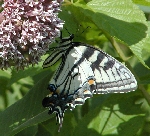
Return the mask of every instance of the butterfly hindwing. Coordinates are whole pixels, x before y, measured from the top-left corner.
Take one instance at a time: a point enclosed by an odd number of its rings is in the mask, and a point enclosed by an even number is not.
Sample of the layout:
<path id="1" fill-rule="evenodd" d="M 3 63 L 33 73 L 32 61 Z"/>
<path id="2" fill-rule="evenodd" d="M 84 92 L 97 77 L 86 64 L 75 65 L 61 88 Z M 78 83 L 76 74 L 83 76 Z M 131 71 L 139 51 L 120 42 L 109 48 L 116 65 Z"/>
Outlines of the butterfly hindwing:
<path id="1" fill-rule="evenodd" d="M 79 46 L 78 48 L 83 52 L 82 56 L 87 59 L 87 62 L 88 60 L 90 64 L 89 64 L 92 69 L 93 73 L 94 71 L 94 76 L 96 80 L 96 86 L 97 88 L 96 93 L 122 93 L 132 91 L 136 89 L 137 87 L 137 83 L 133 75 L 127 67 L 126 67 L 121 63 L 109 55 L 102 51 L 95 48 L 91 46 L 86 46 L 86 48 L 83 46 Z"/>

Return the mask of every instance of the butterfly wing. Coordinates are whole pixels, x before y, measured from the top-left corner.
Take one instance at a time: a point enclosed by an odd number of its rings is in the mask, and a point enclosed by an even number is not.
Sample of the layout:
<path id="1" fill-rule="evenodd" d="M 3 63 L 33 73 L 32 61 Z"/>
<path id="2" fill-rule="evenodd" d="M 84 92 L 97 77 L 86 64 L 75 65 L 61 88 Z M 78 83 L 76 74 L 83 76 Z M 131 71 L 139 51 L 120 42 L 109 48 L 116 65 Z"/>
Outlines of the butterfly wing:
<path id="1" fill-rule="evenodd" d="M 53 51 L 52 52 L 45 60 L 42 67 L 45 68 L 47 68 L 53 65 L 61 58 L 62 58 L 62 55 L 68 50 L 66 49 L 70 47 L 69 46 L 66 46 L 62 47 L 56 47 L 49 49 Z"/>
<path id="2" fill-rule="evenodd" d="M 106 53 L 91 46 L 86 46 L 81 44 L 79 46 L 68 49 L 62 56 L 62 62 L 60 66 L 56 72 L 55 73 L 50 83 L 54 85 L 57 90 L 57 95 L 61 96 L 62 97 L 66 96 L 71 98 L 71 101 L 69 103 L 72 109 L 73 108 L 79 104 L 83 104 L 86 99 L 91 97 L 94 93 L 102 93 L 100 94 L 109 93 L 123 93 L 132 91 L 136 89 L 137 87 L 137 83 L 133 75 L 127 67 L 126 67 L 121 63 Z"/>
<path id="3" fill-rule="evenodd" d="M 68 50 L 63 54 L 62 55 L 62 61 L 58 69 L 55 73 L 49 84 L 48 89 L 50 90 L 50 94 L 43 99 L 42 103 L 44 107 L 48 107 L 49 109 L 49 114 L 52 114 L 54 111 L 56 114 L 56 118 L 59 124 L 59 131 L 62 126 L 63 119 L 65 110 L 70 106 L 70 109 L 73 109 L 76 105 L 80 105 L 83 104 L 86 99 L 92 96 L 93 93 L 89 90 L 91 90 L 89 85 L 94 84 L 94 74 L 90 66 L 88 61 L 84 58 L 82 56 L 82 52 L 76 47 Z"/>
<path id="4" fill-rule="evenodd" d="M 44 66 L 50 66 L 56 62 L 61 56 L 62 61 L 58 69 L 51 80 L 49 85 L 50 95 L 44 98 L 42 103 L 44 107 L 49 107 L 49 115 L 56 111 L 56 118 L 60 125 L 59 130 L 62 126 L 64 114 L 65 110 L 70 106 L 72 110 L 76 105 L 80 105 L 84 103 L 86 99 L 91 97 L 95 93 L 122 93 L 132 91 L 137 88 L 137 83 L 134 77 L 130 71 L 121 63 L 109 55 L 100 50 L 97 49 L 91 46 L 79 43 L 70 43 L 77 46 L 71 46 L 64 51 L 65 52 L 60 52 L 56 60 L 54 57 L 58 52 L 53 52 L 51 56 L 45 61 Z"/>
<path id="5" fill-rule="evenodd" d="M 61 57 L 63 52 L 61 51 L 56 51 L 54 50 L 48 58 L 47 57 L 43 64 L 43 68 L 46 68 L 51 66 L 55 64 Z"/>
<path id="6" fill-rule="evenodd" d="M 92 69 L 91 69 L 89 61 L 88 61 L 82 56 L 82 52 L 77 48 L 79 47 L 74 47 L 68 51 L 63 55 L 62 60 L 63 60 L 59 68 L 54 75 L 51 81 L 49 82 L 54 84 L 58 89 L 58 91 L 64 94 L 71 95 L 77 93 L 79 89 L 83 88 L 85 83 L 89 81 L 90 79 L 94 79 L 94 74 Z"/>
<path id="7" fill-rule="evenodd" d="M 95 48 L 91 46 L 87 45 L 88 46 L 80 46 L 78 47 L 81 52 L 82 52 L 82 56 L 89 62 L 93 72 L 94 72 L 94 76 L 96 80 L 96 88 L 95 93 L 123 93 L 132 91 L 136 89 L 137 88 L 137 84 L 136 80 L 134 76 L 126 66 L 125 66 L 114 58 L 102 51 Z"/>

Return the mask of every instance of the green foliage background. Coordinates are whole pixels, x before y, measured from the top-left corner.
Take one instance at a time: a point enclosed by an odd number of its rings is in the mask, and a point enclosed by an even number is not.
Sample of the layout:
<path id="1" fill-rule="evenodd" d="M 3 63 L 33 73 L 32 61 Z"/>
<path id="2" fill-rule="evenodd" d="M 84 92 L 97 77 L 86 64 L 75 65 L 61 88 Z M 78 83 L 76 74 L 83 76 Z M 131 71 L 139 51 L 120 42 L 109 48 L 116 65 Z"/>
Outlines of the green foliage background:
<path id="1" fill-rule="evenodd" d="M 67 28 L 70 33 L 74 33 L 76 36 L 74 40 L 86 43 L 100 48 L 120 61 L 124 61 L 128 67 L 137 78 L 139 87 L 136 91 L 125 94 L 116 94 L 96 95 L 92 98 L 87 100 L 83 106 L 78 106 L 72 111 L 67 110 L 65 113 L 64 123 L 60 133 L 57 132 L 58 129 L 58 125 L 56 125 L 55 114 L 49 115 L 47 114 L 48 110 L 43 108 L 41 103 L 43 98 L 49 93 L 46 89 L 49 81 L 54 72 L 57 68 L 59 64 L 57 64 L 49 68 L 45 69 L 42 68 L 42 64 L 47 55 L 43 56 L 41 62 L 36 66 L 27 68 L 23 71 L 16 71 L 12 69 L 0 71 L 0 136 L 13 136 L 11 135 L 20 136 L 56 136 L 54 135 L 62 136 L 96 136 L 100 135 L 105 136 L 150 136 L 150 65 L 150 23 L 146 19 L 150 18 L 150 10 L 145 11 L 142 9 L 150 9 L 150 4 L 147 0 L 143 1 L 133 0 L 88 0 L 80 0 L 76 1 L 70 0 L 72 1 L 65 1 L 62 7 L 62 11 L 59 15 L 65 22 L 64 28 Z M 69 36 L 65 29 L 63 31 L 63 36 Z"/>

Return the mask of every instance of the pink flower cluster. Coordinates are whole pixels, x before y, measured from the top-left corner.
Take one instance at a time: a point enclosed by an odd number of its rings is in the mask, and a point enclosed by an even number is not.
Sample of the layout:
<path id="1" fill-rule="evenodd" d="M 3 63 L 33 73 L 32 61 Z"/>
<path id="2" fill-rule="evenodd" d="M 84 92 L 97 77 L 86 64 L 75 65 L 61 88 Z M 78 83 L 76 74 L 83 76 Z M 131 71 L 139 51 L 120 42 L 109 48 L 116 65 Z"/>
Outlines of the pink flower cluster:
<path id="1" fill-rule="evenodd" d="M 35 65 L 33 64 L 37 64 L 40 60 L 41 55 L 45 54 L 45 53 L 49 48 L 49 44 L 51 44 L 60 33 L 60 31 L 63 27 L 63 21 L 59 18 L 58 17 L 58 12 L 61 11 L 60 8 L 61 4 L 63 0 L 5 0 L 4 4 L 3 5 L 3 10 L 0 15 L 3 19 L 0 25 L 0 68 L 2 69 L 6 69 L 9 67 L 14 66 L 18 69 L 23 69 L 30 64 Z"/>

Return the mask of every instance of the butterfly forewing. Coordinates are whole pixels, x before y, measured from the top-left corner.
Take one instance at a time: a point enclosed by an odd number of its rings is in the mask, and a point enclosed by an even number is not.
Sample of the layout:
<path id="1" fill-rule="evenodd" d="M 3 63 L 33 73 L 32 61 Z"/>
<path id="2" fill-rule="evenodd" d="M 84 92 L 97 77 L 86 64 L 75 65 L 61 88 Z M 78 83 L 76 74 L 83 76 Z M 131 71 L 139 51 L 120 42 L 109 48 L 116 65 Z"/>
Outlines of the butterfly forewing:
<path id="1" fill-rule="evenodd" d="M 69 46 L 63 46 L 61 47 L 56 47 L 49 49 L 52 51 L 51 55 L 48 56 L 45 60 L 43 64 L 43 68 L 45 68 L 49 67 L 53 65 L 61 58 L 62 58 L 62 55 L 68 50 Z"/>
<path id="2" fill-rule="evenodd" d="M 46 59 L 43 64 L 43 68 L 46 68 L 51 66 L 55 64 L 62 56 L 63 51 L 58 50 L 60 51 L 56 50 L 54 50 L 51 55 L 47 58 Z"/>
<path id="3" fill-rule="evenodd" d="M 94 74 L 90 66 L 90 62 L 85 59 L 87 58 L 82 57 L 82 53 L 77 47 L 70 49 L 69 54 L 67 51 L 64 55 L 65 58 L 62 60 L 64 60 L 57 71 L 55 73 L 52 79 L 54 81 L 50 81 L 50 83 L 54 83 L 57 88 L 62 92 L 63 89 L 63 93 L 66 94 L 66 93 L 70 95 L 74 94 L 79 91 L 78 90 L 84 86 L 85 82 L 89 82 L 88 81 L 90 77 L 94 77 Z"/>

